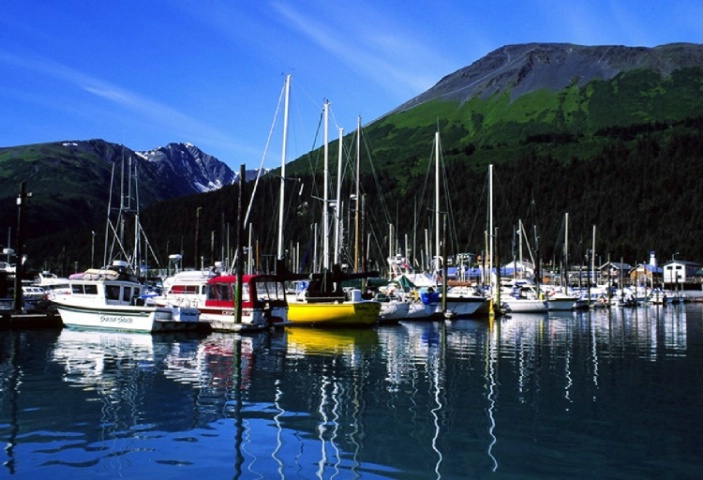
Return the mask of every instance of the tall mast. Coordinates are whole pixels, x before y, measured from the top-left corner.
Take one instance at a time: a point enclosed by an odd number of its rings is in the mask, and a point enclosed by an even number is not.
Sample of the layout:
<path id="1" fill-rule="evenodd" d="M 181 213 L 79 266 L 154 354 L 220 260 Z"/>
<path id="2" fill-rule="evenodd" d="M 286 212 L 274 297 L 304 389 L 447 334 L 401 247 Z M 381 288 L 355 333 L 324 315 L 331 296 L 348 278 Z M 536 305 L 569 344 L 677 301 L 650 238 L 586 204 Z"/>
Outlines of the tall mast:
<path id="1" fill-rule="evenodd" d="M 360 207 L 360 192 L 359 179 L 360 157 L 361 116 L 359 116 L 357 123 L 356 148 L 355 182 L 355 250 L 354 271 L 359 272 L 359 243 L 360 227 L 359 223 Z"/>
<path id="2" fill-rule="evenodd" d="M 596 226 L 595 223 L 592 227 L 592 241 L 591 262 L 591 272 L 595 272 L 595 257 L 596 249 L 595 251 L 596 243 Z M 589 277 L 589 285 L 591 279 Z"/>
<path id="3" fill-rule="evenodd" d="M 523 237 L 523 227 L 521 219 L 519 219 L 518 236 L 519 234 L 519 261 L 522 266 L 523 262 L 523 248 L 522 250 L 523 244 L 522 245 Z M 517 265 L 514 265 L 517 273 L 518 271 L 520 275 L 513 275 L 517 278 L 523 278 L 523 272 L 520 272 L 517 270 Z"/>
<path id="4" fill-rule="evenodd" d="M 341 216 L 342 209 L 341 200 L 342 171 L 343 151 L 343 128 L 339 126 L 339 146 L 338 157 L 337 180 L 336 200 L 335 209 L 335 238 L 334 261 L 335 265 L 339 263 L 339 259 L 341 248 L 341 240 L 342 236 L 341 227 L 342 227 Z"/>
<path id="5" fill-rule="evenodd" d="M 440 253 L 440 156 L 439 158 L 440 150 L 439 143 L 440 139 L 438 130 L 435 135 L 435 254 L 437 258 L 436 265 L 438 271 L 440 267 L 439 259 Z"/>
<path id="6" fill-rule="evenodd" d="M 278 259 L 282 260 L 284 256 L 283 235 L 283 226 L 285 195 L 285 175 L 287 140 L 288 121 L 289 111 L 289 104 L 290 82 L 291 75 L 289 73 L 285 79 L 284 113 L 283 136 L 281 160 L 281 173 L 280 188 L 279 211 L 278 236 L 278 246 L 277 251 Z"/>
<path id="7" fill-rule="evenodd" d="M 490 277 L 491 281 L 491 285 L 493 285 L 493 265 L 494 243 L 493 216 L 493 166 L 492 163 L 489 167 L 489 200 L 488 204 L 489 212 L 489 257 L 488 270 Z M 496 291 L 498 288 L 496 285 Z"/>
<path id="8" fill-rule="evenodd" d="M 567 211 L 565 214 L 565 232 L 564 255 L 564 263 L 563 272 L 562 285 L 564 285 L 568 288 L 569 284 L 568 277 L 569 273 L 568 266 L 568 235 L 569 215 Z"/>
<path id="9" fill-rule="evenodd" d="M 323 263 L 322 265 L 324 269 L 329 269 L 329 230 L 328 207 L 328 182 L 329 168 L 328 164 L 329 160 L 328 130 L 329 102 L 326 100 L 324 104 L 324 164 L 323 183 L 324 187 L 323 204 Z"/>

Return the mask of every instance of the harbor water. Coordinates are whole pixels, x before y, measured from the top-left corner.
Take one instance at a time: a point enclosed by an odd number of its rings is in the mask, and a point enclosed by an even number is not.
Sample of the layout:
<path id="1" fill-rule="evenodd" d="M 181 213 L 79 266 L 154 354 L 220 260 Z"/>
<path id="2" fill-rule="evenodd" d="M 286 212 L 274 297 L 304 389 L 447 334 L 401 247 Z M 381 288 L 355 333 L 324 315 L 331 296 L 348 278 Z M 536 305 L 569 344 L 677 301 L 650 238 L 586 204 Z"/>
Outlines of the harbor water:
<path id="1" fill-rule="evenodd" d="M 703 303 L 680 305 L 512 316 L 488 321 L 409 322 L 366 329 L 332 330 L 297 328 L 247 335 L 209 333 L 157 335 L 46 329 L 0 331 L 0 437 L 2 444 L 0 478 L 25 479 L 125 478 L 130 479 L 358 479 L 585 478 L 701 478 L 703 463 Z"/>

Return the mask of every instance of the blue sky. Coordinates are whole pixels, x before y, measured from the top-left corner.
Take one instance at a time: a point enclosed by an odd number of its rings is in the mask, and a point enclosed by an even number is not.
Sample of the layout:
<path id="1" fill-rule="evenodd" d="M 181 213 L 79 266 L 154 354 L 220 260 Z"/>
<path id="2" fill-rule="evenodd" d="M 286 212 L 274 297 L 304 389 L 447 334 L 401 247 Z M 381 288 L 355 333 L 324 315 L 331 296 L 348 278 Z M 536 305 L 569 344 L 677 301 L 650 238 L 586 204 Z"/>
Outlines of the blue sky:
<path id="1" fill-rule="evenodd" d="M 0 147 L 54 141 L 100 138 L 144 151 L 173 142 L 191 142 L 236 170 L 244 163 L 248 168 L 280 166 L 280 120 L 274 122 L 285 75 L 292 74 L 289 161 L 322 144 L 318 127 L 324 100 L 331 101 L 330 138 L 337 139 L 339 127 L 351 133 L 360 115 L 365 125 L 436 84 L 442 77 L 468 65 L 503 45 L 533 42 L 567 42 L 585 45 L 654 46 L 670 42 L 703 42 L 703 16 L 701 0 L 552 0 L 514 1 L 436 0 L 432 2 L 301 0 L 125 0 L 102 2 L 95 0 L 0 0 Z"/>

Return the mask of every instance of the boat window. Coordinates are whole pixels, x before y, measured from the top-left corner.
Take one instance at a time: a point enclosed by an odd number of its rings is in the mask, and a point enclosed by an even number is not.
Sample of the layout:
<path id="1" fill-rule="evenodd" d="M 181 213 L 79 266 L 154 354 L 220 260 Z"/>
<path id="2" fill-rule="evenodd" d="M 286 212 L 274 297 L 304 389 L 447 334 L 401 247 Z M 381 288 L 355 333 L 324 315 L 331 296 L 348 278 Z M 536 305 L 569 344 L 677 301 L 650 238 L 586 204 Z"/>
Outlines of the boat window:
<path id="1" fill-rule="evenodd" d="M 130 302 L 132 297 L 132 291 L 133 289 L 131 287 L 123 286 L 122 291 L 122 301 L 126 302 Z"/>
<path id="2" fill-rule="evenodd" d="M 222 301 L 231 301 L 232 299 L 231 291 L 228 284 L 217 283 L 219 284 L 213 284 L 208 286 L 207 297 L 208 299 Z"/>
<path id="3" fill-rule="evenodd" d="M 178 294 L 198 294 L 200 289 L 199 285 L 174 285 L 171 289 L 171 293 Z"/>
<path id="4" fill-rule="evenodd" d="M 73 294 L 82 294 L 83 292 L 83 288 L 82 284 L 72 284 L 71 286 L 71 290 Z"/>
<path id="5" fill-rule="evenodd" d="M 98 291 L 97 290 L 97 285 L 91 284 L 87 284 L 85 285 L 84 286 L 84 293 L 86 294 L 97 295 Z"/>
<path id="6" fill-rule="evenodd" d="M 283 284 L 279 282 L 271 281 L 260 281 L 256 283 L 256 290 L 258 299 L 263 301 L 272 300 L 282 300 L 285 296 L 285 290 Z"/>
<path id="7" fill-rule="evenodd" d="M 209 285 L 207 288 L 207 299 L 213 300 L 234 302 L 234 290 L 235 284 L 225 283 L 219 283 L 217 284 Z M 242 293 L 242 301 L 249 301 L 249 290 L 248 285 L 245 285 Z"/>
<path id="8" fill-rule="evenodd" d="M 120 296 L 120 286 L 118 285 L 107 285 L 105 286 L 105 290 L 106 298 L 109 300 L 119 300 Z"/>

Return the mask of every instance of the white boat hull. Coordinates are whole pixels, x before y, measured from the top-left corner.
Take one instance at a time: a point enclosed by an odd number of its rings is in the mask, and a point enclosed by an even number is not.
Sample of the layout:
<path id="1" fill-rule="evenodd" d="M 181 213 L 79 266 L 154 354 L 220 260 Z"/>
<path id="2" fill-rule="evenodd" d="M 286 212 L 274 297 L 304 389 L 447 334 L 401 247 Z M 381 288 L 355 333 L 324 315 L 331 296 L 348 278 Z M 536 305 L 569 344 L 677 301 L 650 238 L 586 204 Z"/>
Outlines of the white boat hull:
<path id="1" fill-rule="evenodd" d="M 535 299 L 519 299 L 510 298 L 504 299 L 504 303 L 507 304 L 511 313 L 548 313 L 548 305 L 546 301 Z"/>
<path id="2" fill-rule="evenodd" d="M 419 301 L 409 302 L 409 308 L 408 313 L 406 317 L 407 320 L 423 320 L 431 318 L 438 310 L 437 304 L 425 304 Z"/>
<path id="3" fill-rule="evenodd" d="M 63 323 L 66 327 L 73 328 L 100 329 L 139 332 L 157 332 L 194 330 L 199 326 L 197 309 L 180 309 L 174 316 L 174 309 L 152 306 L 135 306 L 95 307 L 72 305 L 55 302 Z"/>
<path id="4" fill-rule="evenodd" d="M 574 309 L 578 297 L 571 298 L 564 298 L 548 299 L 548 307 L 549 311 L 569 311 Z"/>
<path id="5" fill-rule="evenodd" d="M 406 319 L 410 310 L 410 303 L 402 300 L 394 300 L 378 302 L 381 304 L 381 309 L 379 315 L 379 321 L 394 321 Z"/>
<path id="6" fill-rule="evenodd" d="M 455 297 L 447 294 L 446 305 L 447 311 L 454 318 L 466 318 L 476 315 L 480 309 L 487 307 L 489 300 L 488 298 L 480 297 Z M 441 303 L 439 309 L 441 315 Z"/>

